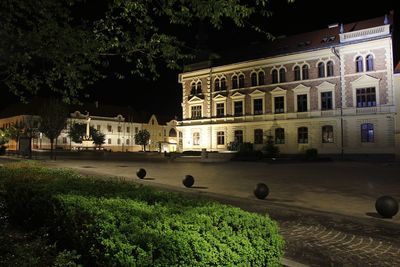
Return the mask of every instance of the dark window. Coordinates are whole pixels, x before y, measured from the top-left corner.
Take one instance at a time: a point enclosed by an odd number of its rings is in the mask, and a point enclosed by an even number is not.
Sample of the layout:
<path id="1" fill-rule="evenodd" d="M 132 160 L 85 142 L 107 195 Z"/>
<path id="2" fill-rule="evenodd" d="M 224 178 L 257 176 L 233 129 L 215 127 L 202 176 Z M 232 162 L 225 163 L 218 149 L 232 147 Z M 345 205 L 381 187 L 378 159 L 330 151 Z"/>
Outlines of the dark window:
<path id="1" fill-rule="evenodd" d="M 274 83 L 278 83 L 278 72 L 275 68 L 272 72 L 272 78 L 271 76 L 272 80 L 273 85 Z"/>
<path id="2" fill-rule="evenodd" d="M 363 72 L 363 58 L 360 56 L 359 55 L 356 59 L 356 72 Z"/>
<path id="3" fill-rule="evenodd" d="M 276 129 L 275 130 L 275 144 L 284 144 L 285 142 L 285 133 L 283 128 L 278 128 Z"/>
<path id="4" fill-rule="evenodd" d="M 254 99 L 253 102 L 253 114 L 262 114 L 263 112 L 263 99 Z"/>
<path id="5" fill-rule="evenodd" d="M 320 78 L 325 77 L 325 64 L 322 62 L 321 61 L 318 65 L 318 77 Z"/>
<path id="6" fill-rule="evenodd" d="M 111 144 L 112 140 L 111 142 L 111 139 L 108 139 L 108 144 Z"/>
<path id="7" fill-rule="evenodd" d="M 263 130 L 261 129 L 255 129 L 254 132 L 254 144 L 263 144 Z"/>
<path id="8" fill-rule="evenodd" d="M 321 110 L 331 110 L 332 108 L 332 92 L 322 92 L 321 95 Z"/>
<path id="9" fill-rule="evenodd" d="M 297 81 L 301 80 L 300 69 L 299 65 L 298 67 L 297 65 L 294 69 L 294 77 L 295 81 Z"/>
<path id="10" fill-rule="evenodd" d="M 128 139 L 126 139 L 126 145 L 130 145 L 130 140 Z"/>
<path id="11" fill-rule="evenodd" d="M 220 80 L 219 79 L 215 79 L 215 82 L 214 91 L 220 91 Z"/>
<path id="12" fill-rule="evenodd" d="M 112 132 L 112 126 L 111 125 L 107 125 L 107 128 L 108 132 Z"/>
<path id="13" fill-rule="evenodd" d="M 220 86 L 221 90 L 226 90 L 227 89 L 226 84 L 226 79 L 225 78 L 221 78 L 220 84 L 221 82 L 221 88 Z"/>
<path id="14" fill-rule="evenodd" d="M 222 131 L 218 131 L 217 134 L 217 145 L 224 145 L 225 143 L 225 133 Z"/>
<path id="15" fill-rule="evenodd" d="M 328 61 L 327 64 L 327 76 L 330 77 L 334 75 L 334 68 L 333 63 L 332 61 Z"/>
<path id="16" fill-rule="evenodd" d="M 307 95 L 305 94 L 301 94 L 303 95 L 297 95 L 297 112 L 306 112 L 307 110 Z"/>
<path id="17" fill-rule="evenodd" d="M 177 137 L 177 133 L 175 129 L 173 128 L 171 128 L 169 132 L 169 137 Z"/>
<path id="18" fill-rule="evenodd" d="M 238 77 L 237 76 L 233 76 L 232 79 L 232 89 L 237 89 L 238 87 Z"/>
<path id="19" fill-rule="evenodd" d="M 120 126 L 118 126 L 117 130 L 118 132 L 122 132 L 122 127 Z"/>
<path id="20" fill-rule="evenodd" d="M 130 133 L 130 127 L 126 127 L 126 132 L 129 133 Z"/>
<path id="21" fill-rule="evenodd" d="M 301 144 L 308 143 L 308 128 L 306 127 L 299 127 L 298 130 L 298 143 Z"/>
<path id="22" fill-rule="evenodd" d="M 374 68 L 373 56 L 372 55 L 368 55 L 366 58 L 366 71 L 372 71 Z"/>
<path id="23" fill-rule="evenodd" d="M 64 137 L 62 139 L 63 144 L 67 144 L 67 139 L 68 138 Z"/>
<path id="24" fill-rule="evenodd" d="M 196 93 L 199 94 L 203 93 L 202 92 L 202 89 L 201 82 L 198 82 L 197 85 Z"/>
<path id="25" fill-rule="evenodd" d="M 302 79 L 304 80 L 309 79 L 309 70 L 308 65 L 303 65 L 302 70 Z"/>
<path id="26" fill-rule="evenodd" d="M 192 106 L 191 109 L 191 118 L 195 119 L 197 118 L 201 118 L 201 106 L 199 105 L 195 106 Z"/>
<path id="27" fill-rule="evenodd" d="M 286 82 L 286 72 L 284 68 L 281 68 L 279 71 L 279 82 L 281 83 Z"/>
<path id="28" fill-rule="evenodd" d="M 260 85 L 264 85 L 265 83 L 265 76 L 264 72 L 260 71 L 258 74 L 258 84 Z"/>
<path id="29" fill-rule="evenodd" d="M 235 116 L 239 116 L 243 115 L 243 101 L 235 101 L 234 104 L 234 114 Z"/>
<path id="30" fill-rule="evenodd" d="M 244 88 L 245 86 L 245 81 L 244 83 L 245 78 L 243 74 L 242 74 L 240 75 L 239 76 L 239 88 Z"/>
<path id="31" fill-rule="evenodd" d="M 120 145 L 121 143 L 121 141 L 118 137 L 117 142 L 117 144 Z"/>
<path id="32" fill-rule="evenodd" d="M 258 85 L 257 80 L 257 74 L 256 73 L 252 73 L 251 76 L 251 86 L 257 86 Z"/>
<path id="33" fill-rule="evenodd" d="M 322 126 L 322 143 L 332 143 L 334 142 L 333 127 L 334 126 L 328 125 L 324 125 L 326 126 Z"/>
<path id="34" fill-rule="evenodd" d="M 361 88 L 356 90 L 356 95 L 357 107 L 371 107 L 376 106 L 376 99 L 375 88 L 373 87 L 369 87 L 371 88 Z"/>
<path id="35" fill-rule="evenodd" d="M 100 131 L 101 130 L 101 126 L 99 125 L 97 125 L 97 131 Z"/>
<path id="36" fill-rule="evenodd" d="M 190 93 L 191 95 L 195 95 L 196 93 L 196 84 L 194 83 L 192 83 L 191 88 L 191 92 Z"/>
<path id="37" fill-rule="evenodd" d="M 193 135 L 193 145 L 200 145 L 200 133 L 198 132 L 194 132 Z"/>
<path id="38" fill-rule="evenodd" d="M 234 133 L 234 137 L 236 142 L 241 143 L 239 144 L 243 143 L 243 131 L 241 130 L 235 130 Z"/>
<path id="39" fill-rule="evenodd" d="M 219 117 L 223 117 L 224 115 L 224 103 L 217 103 L 216 106 L 216 116 Z"/>
<path id="40" fill-rule="evenodd" d="M 361 142 L 374 142 L 374 128 L 373 124 L 369 123 L 363 123 L 365 124 L 361 124 Z"/>
<path id="41" fill-rule="evenodd" d="M 274 113 L 284 113 L 284 97 L 282 96 L 278 96 L 280 97 L 274 97 Z"/>

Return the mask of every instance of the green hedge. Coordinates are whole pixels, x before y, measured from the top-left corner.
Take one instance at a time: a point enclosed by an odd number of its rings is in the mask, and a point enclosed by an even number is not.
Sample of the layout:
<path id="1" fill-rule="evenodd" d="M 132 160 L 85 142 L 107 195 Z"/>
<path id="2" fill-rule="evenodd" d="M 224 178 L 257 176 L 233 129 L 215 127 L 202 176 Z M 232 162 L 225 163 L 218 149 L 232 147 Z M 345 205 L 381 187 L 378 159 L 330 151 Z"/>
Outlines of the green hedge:
<path id="1" fill-rule="evenodd" d="M 86 177 L 82 177 L 69 171 L 61 170 L 51 170 L 35 166 L 0 168 L 0 181 L 3 181 L 10 218 L 26 227 L 48 227 L 52 238 L 69 250 L 75 250 L 82 255 L 82 264 L 89 266 L 208 266 L 212 265 L 237 266 L 279 266 L 283 251 L 284 242 L 278 233 L 277 225 L 266 216 L 246 212 L 238 208 L 202 200 L 189 198 L 179 194 L 162 192 L 128 182 Z"/>

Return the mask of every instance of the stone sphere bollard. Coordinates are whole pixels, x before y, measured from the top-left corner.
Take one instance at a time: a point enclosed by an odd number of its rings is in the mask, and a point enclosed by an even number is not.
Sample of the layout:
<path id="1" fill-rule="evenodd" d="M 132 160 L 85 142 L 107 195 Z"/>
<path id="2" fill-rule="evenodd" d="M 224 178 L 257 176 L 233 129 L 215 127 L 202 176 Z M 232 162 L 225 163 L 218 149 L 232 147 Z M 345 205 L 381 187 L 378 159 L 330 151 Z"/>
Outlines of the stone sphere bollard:
<path id="1" fill-rule="evenodd" d="M 398 203 L 393 197 L 389 196 L 381 196 L 376 200 L 375 207 L 378 213 L 384 218 L 391 218 L 395 215 L 396 215 L 399 210 L 399 205 Z"/>
<path id="2" fill-rule="evenodd" d="M 254 191 L 254 195 L 259 199 L 264 199 L 268 196 L 269 192 L 269 189 L 267 185 L 263 183 L 258 183 Z"/>
<path id="3" fill-rule="evenodd" d="M 136 173 L 139 178 L 142 179 L 146 176 L 146 170 L 142 168 L 138 169 Z"/>
<path id="4" fill-rule="evenodd" d="M 190 188 L 192 185 L 193 187 L 194 181 L 194 177 L 190 175 L 186 175 L 182 182 L 185 187 Z"/>

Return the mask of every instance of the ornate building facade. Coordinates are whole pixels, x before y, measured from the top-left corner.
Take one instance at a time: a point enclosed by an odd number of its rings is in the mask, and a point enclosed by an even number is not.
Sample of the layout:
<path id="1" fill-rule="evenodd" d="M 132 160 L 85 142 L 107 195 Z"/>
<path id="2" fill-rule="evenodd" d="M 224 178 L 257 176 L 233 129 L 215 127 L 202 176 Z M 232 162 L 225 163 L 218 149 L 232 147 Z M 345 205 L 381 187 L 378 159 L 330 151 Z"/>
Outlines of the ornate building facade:
<path id="1" fill-rule="evenodd" d="M 261 149 L 269 135 L 284 154 L 299 154 L 309 148 L 316 148 L 320 153 L 331 154 L 392 154 L 399 153 L 396 139 L 400 129 L 396 127 L 400 122 L 396 114 L 396 107 L 399 103 L 399 78 L 395 75 L 396 63 L 393 54 L 393 26 L 392 15 L 343 25 L 335 24 L 321 30 L 278 39 L 260 49 L 258 57 L 228 64 L 215 65 L 209 64 L 205 68 L 198 64 L 178 76 L 183 89 L 182 109 L 183 118 L 178 127 L 183 136 L 183 150 L 195 150 L 226 151 L 231 142 L 252 142 L 256 149 Z"/>

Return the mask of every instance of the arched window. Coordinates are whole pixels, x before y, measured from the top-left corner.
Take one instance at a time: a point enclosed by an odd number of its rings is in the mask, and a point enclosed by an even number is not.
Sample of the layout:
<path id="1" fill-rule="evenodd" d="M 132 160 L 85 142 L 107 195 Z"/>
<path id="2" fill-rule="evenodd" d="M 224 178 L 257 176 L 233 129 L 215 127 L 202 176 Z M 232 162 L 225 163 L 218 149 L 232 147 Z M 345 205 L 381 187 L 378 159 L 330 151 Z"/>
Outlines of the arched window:
<path id="1" fill-rule="evenodd" d="M 227 89 L 226 84 L 226 79 L 225 78 L 221 78 L 221 82 L 220 80 L 221 85 L 220 89 L 222 90 L 226 90 Z"/>
<path id="2" fill-rule="evenodd" d="M 258 74 L 258 84 L 260 85 L 264 85 L 265 83 L 265 75 L 263 71 L 260 71 Z"/>
<path id="3" fill-rule="evenodd" d="M 236 75 L 232 77 L 232 89 L 237 89 L 238 87 L 238 78 Z"/>
<path id="4" fill-rule="evenodd" d="M 302 79 L 304 80 L 309 79 L 309 69 L 308 65 L 303 65 L 302 68 Z"/>
<path id="5" fill-rule="evenodd" d="M 219 79 L 215 79 L 215 82 L 214 91 L 220 91 L 220 80 Z"/>
<path id="6" fill-rule="evenodd" d="M 252 73 L 251 76 L 251 86 L 257 86 L 258 85 L 257 82 L 257 74 L 256 73 Z"/>
<path id="7" fill-rule="evenodd" d="M 327 64 L 327 76 L 330 77 L 334 75 L 334 69 L 333 62 L 332 61 L 328 61 Z"/>
<path id="8" fill-rule="evenodd" d="M 306 127 L 299 127 L 298 130 L 298 143 L 308 143 L 308 128 Z"/>
<path id="9" fill-rule="evenodd" d="M 320 78 L 325 77 L 325 64 L 322 62 L 321 61 L 318 65 L 318 77 Z"/>
<path id="10" fill-rule="evenodd" d="M 196 93 L 196 84 L 194 83 L 191 84 L 191 89 L 190 93 L 191 95 L 195 95 Z"/>
<path id="11" fill-rule="evenodd" d="M 285 82 L 286 82 L 286 72 L 284 68 L 281 68 L 279 71 L 279 81 L 280 83 Z"/>
<path id="12" fill-rule="evenodd" d="M 278 83 L 278 72 L 275 68 L 272 72 L 272 78 L 271 76 L 272 80 L 272 83 Z"/>
<path id="13" fill-rule="evenodd" d="M 374 68 L 373 56 L 371 55 L 367 55 L 366 58 L 366 71 L 372 71 Z"/>
<path id="14" fill-rule="evenodd" d="M 171 128 L 169 132 L 169 137 L 177 137 L 177 133 L 175 129 Z"/>
<path id="15" fill-rule="evenodd" d="M 363 72 L 363 60 L 362 56 L 358 56 L 356 59 L 356 72 Z"/>
<path id="16" fill-rule="evenodd" d="M 197 94 L 201 94 L 202 92 L 202 88 L 200 80 L 197 84 L 197 90 L 196 88 Z"/>
<path id="17" fill-rule="evenodd" d="M 299 66 L 295 66 L 294 71 L 294 77 L 295 81 L 299 81 L 301 78 L 300 72 L 300 68 Z"/>
<path id="18" fill-rule="evenodd" d="M 332 143 L 334 142 L 333 131 L 333 126 L 329 125 L 324 125 L 326 126 L 322 126 L 322 143 Z"/>
<path id="19" fill-rule="evenodd" d="M 285 142 L 285 135 L 284 128 L 278 128 L 276 129 L 275 130 L 275 144 L 284 144 Z"/>
<path id="20" fill-rule="evenodd" d="M 244 74 L 240 74 L 239 77 L 239 88 L 244 88 L 245 86 L 244 80 L 245 80 Z"/>
<path id="21" fill-rule="evenodd" d="M 361 142 L 374 142 L 374 125 L 370 123 L 363 123 L 365 124 L 361 124 Z"/>

